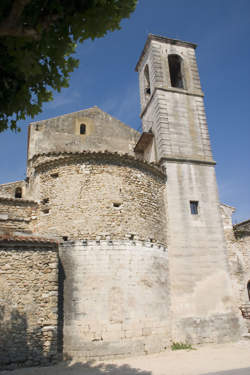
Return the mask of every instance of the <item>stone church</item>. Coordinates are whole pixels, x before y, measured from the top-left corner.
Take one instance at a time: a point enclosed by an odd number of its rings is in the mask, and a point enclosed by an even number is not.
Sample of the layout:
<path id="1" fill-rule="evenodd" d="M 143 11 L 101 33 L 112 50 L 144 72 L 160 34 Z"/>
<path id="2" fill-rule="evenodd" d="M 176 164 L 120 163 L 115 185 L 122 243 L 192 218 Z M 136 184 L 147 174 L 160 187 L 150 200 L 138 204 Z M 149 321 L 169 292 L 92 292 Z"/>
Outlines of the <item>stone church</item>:
<path id="1" fill-rule="evenodd" d="M 28 136 L 27 175 L 26 180 L 0 185 L 0 367 L 7 368 L 17 365 L 45 364 L 61 357 L 102 358 L 159 352 L 169 347 L 172 342 L 201 343 L 234 341 L 247 334 L 250 315 L 249 303 L 250 291 L 250 220 L 233 227 L 231 218 L 234 208 L 219 203 L 215 173 L 215 162 L 212 156 L 203 99 L 195 55 L 196 44 L 150 34 L 136 66 L 139 77 L 141 108 L 142 133 L 138 132 L 96 107 L 30 124 Z"/>

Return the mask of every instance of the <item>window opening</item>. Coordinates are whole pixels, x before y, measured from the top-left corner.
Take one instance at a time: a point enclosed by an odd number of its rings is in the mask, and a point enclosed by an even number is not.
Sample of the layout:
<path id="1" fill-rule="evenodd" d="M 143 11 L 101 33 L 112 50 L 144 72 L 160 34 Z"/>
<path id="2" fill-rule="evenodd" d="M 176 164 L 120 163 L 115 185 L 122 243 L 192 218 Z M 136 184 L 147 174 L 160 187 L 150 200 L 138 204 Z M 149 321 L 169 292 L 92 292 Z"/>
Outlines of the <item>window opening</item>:
<path id="1" fill-rule="evenodd" d="M 182 70 L 183 66 L 182 62 L 182 58 L 178 55 L 176 55 L 172 54 L 174 55 L 169 55 L 168 58 L 169 68 L 171 85 L 172 87 L 181 88 L 183 89 L 184 87 L 183 77 Z"/>
<path id="2" fill-rule="evenodd" d="M 49 198 L 45 198 L 42 200 L 42 204 L 46 204 L 49 203 Z"/>
<path id="3" fill-rule="evenodd" d="M 51 176 L 53 178 L 58 178 L 59 176 L 59 174 L 57 173 L 52 173 Z"/>
<path id="4" fill-rule="evenodd" d="M 191 214 L 193 215 L 197 215 L 198 213 L 198 201 L 190 201 L 190 206 Z"/>
<path id="5" fill-rule="evenodd" d="M 250 281 L 248 281 L 247 287 L 248 293 L 248 297 L 250 302 Z"/>
<path id="6" fill-rule="evenodd" d="M 151 93 L 150 84 L 149 70 L 148 65 L 146 65 L 144 71 L 144 79 L 145 93 L 146 97 L 149 97 Z"/>
<path id="7" fill-rule="evenodd" d="M 86 125 L 82 123 L 80 126 L 80 134 L 82 135 L 86 133 Z"/>
<path id="8" fill-rule="evenodd" d="M 113 207 L 119 208 L 121 205 L 121 203 L 115 202 L 113 203 Z"/>
<path id="9" fill-rule="evenodd" d="M 63 236 L 63 241 L 68 241 L 68 236 Z"/>
<path id="10" fill-rule="evenodd" d="M 18 187 L 15 189 L 15 198 L 22 198 L 22 188 Z"/>
<path id="11" fill-rule="evenodd" d="M 43 209 L 42 212 L 45 214 L 49 214 L 49 209 L 45 208 L 47 209 Z"/>

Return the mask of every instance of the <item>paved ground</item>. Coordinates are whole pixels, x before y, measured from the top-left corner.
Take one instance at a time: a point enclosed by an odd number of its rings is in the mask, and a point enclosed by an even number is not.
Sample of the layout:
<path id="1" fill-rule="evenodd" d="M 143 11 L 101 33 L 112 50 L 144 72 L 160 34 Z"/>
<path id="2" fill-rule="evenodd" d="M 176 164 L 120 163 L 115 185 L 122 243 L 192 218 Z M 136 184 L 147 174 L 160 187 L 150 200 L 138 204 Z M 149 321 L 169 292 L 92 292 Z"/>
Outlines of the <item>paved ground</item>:
<path id="1" fill-rule="evenodd" d="M 68 364 L 62 363 L 56 366 L 39 368 L 29 368 L 12 371 L 4 371 L 0 372 L 1 375 L 250 375 L 250 340 L 230 344 L 208 345 L 197 347 L 197 350 L 186 351 L 182 350 L 178 351 L 167 351 L 163 353 L 152 355 L 106 361 L 101 363 L 92 361 L 88 362 L 72 362 Z"/>

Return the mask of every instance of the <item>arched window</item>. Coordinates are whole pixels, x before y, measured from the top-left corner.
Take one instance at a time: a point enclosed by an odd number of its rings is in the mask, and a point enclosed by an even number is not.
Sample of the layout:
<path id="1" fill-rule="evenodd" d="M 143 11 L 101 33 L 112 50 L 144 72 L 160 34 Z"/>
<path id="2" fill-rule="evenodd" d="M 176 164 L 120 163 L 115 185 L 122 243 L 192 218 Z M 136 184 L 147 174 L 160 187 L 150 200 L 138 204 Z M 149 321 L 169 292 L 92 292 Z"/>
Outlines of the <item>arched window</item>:
<path id="1" fill-rule="evenodd" d="M 80 134 L 82 135 L 86 133 L 86 125 L 82 123 L 80 126 Z"/>
<path id="2" fill-rule="evenodd" d="M 22 188 L 21 187 L 17 187 L 15 190 L 15 198 L 22 198 Z"/>
<path id="3" fill-rule="evenodd" d="M 173 54 L 172 54 L 168 56 L 168 60 L 170 76 L 171 86 L 173 87 L 180 88 L 184 88 L 183 71 L 182 73 L 183 68 L 183 64 L 182 59 L 179 55 Z"/>
<path id="4" fill-rule="evenodd" d="M 250 302 L 250 281 L 248 281 L 247 287 L 248 293 L 248 297 Z"/>
<path id="5" fill-rule="evenodd" d="M 148 97 L 151 93 L 150 82 L 149 69 L 147 64 L 144 69 L 144 88 L 146 97 Z"/>

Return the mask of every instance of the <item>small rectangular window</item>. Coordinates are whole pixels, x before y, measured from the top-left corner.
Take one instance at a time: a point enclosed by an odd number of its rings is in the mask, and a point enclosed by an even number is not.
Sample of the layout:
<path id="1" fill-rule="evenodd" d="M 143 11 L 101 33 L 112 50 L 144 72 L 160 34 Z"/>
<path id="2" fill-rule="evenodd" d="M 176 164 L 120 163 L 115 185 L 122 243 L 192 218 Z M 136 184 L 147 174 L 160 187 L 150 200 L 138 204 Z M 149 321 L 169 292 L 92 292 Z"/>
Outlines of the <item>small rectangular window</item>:
<path id="1" fill-rule="evenodd" d="M 58 178 L 59 176 L 59 174 L 57 173 L 52 173 L 51 176 L 53 178 Z"/>
<path id="2" fill-rule="evenodd" d="M 191 214 L 193 215 L 197 215 L 198 213 L 198 201 L 190 201 L 190 206 Z"/>
<path id="3" fill-rule="evenodd" d="M 86 125 L 82 123 L 81 125 L 80 123 L 80 134 L 82 135 L 86 133 Z"/>

